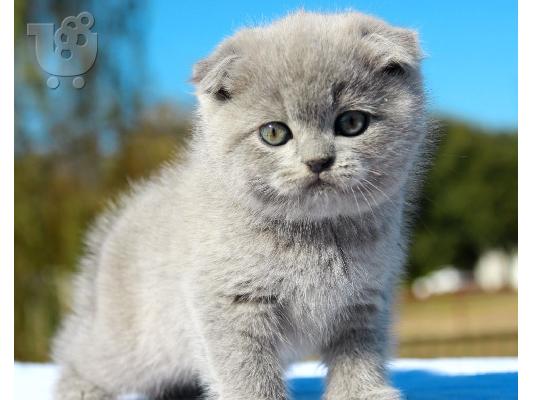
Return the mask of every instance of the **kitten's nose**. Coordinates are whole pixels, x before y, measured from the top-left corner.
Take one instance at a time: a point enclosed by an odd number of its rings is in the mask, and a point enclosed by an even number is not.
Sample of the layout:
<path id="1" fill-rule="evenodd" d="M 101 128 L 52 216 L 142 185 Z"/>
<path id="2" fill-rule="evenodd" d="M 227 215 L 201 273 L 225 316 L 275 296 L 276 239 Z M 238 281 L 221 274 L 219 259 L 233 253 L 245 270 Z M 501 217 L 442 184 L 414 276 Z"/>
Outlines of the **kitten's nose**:
<path id="1" fill-rule="evenodd" d="M 322 158 L 310 160 L 306 162 L 306 164 L 313 173 L 317 173 L 318 174 L 323 171 L 330 168 L 334 163 L 334 157 L 324 157 L 326 158 Z"/>

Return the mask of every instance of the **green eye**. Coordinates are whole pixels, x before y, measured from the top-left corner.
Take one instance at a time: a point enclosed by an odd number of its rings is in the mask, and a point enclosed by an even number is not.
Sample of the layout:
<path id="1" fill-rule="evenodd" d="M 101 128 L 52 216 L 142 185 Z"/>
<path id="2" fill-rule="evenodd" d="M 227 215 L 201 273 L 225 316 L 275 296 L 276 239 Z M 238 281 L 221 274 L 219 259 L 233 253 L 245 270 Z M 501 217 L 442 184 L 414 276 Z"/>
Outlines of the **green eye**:
<path id="1" fill-rule="evenodd" d="M 336 135 L 347 136 L 356 136 L 362 134 L 367 128 L 369 124 L 369 114 L 361 111 L 351 110 L 352 111 L 347 111 L 339 115 L 336 120 L 334 128 Z"/>
<path id="2" fill-rule="evenodd" d="M 280 122 L 270 122 L 263 125 L 259 128 L 259 134 L 261 139 L 266 143 L 272 146 L 279 146 L 284 144 L 292 138 L 292 134 L 290 130 L 284 123 Z"/>

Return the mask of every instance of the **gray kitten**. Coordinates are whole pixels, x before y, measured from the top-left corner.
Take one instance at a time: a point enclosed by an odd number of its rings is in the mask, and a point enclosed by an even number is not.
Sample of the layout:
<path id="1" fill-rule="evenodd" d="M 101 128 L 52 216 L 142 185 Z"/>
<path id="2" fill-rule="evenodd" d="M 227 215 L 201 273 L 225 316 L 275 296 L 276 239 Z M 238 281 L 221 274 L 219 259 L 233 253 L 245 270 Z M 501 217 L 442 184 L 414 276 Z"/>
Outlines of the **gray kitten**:
<path id="1" fill-rule="evenodd" d="M 309 354 L 320 354 L 328 369 L 326 400 L 399 399 L 400 393 L 388 385 L 385 368 L 389 345 L 388 330 L 395 286 L 401 273 L 407 245 L 406 212 L 428 135 L 419 63 L 421 55 L 416 34 L 358 13 L 322 14 L 299 12 L 265 27 L 243 29 L 223 42 L 211 56 L 195 65 L 193 77 L 199 100 L 198 121 L 186 160 L 172 164 L 134 190 L 98 222 L 88 239 L 88 251 L 77 280 L 74 309 L 54 343 L 54 356 L 62 371 L 56 390 L 56 400 L 105 400 L 129 391 L 158 397 L 170 386 L 185 387 L 200 385 L 210 400 L 287 400 L 283 371 L 290 362 Z"/>

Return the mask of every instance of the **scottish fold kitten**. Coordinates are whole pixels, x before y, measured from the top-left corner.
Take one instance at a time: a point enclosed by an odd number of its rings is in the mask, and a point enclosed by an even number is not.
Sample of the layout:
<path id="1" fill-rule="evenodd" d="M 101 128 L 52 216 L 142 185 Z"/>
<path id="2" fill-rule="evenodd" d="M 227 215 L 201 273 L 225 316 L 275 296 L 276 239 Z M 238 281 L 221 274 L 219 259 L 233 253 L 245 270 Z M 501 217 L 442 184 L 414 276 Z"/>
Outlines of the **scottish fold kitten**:
<path id="1" fill-rule="evenodd" d="M 54 358 L 62 369 L 55 396 L 57 400 L 101 400 L 128 392 L 142 393 L 152 398 L 164 395 L 168 387 L 201 387 L 207 400 L 287 400 L 283 371 L 290 362 L 311 354 L 320 355 L 328 370 L 325 400 L 400 399 L 400 394 L 388 384 L 385 368 L 389 347 L 388 329 L 396 284 L 401 273 L 407 247 L 406 210 L 428 137 L 420 65 L 421 53 L 415 33 L 358 13 L 322 14 L 298 12 L 267 26 L 243 29 L 221 43 L 212 55 L 196 64 L 193 75 L 199 102 L 197 124 L 186 159 L 164 168 L 158 175 L 138 186 L 100 220 L 89 235 L 87 249 L 77 280 L 74 306 L 54 344 Z"/>

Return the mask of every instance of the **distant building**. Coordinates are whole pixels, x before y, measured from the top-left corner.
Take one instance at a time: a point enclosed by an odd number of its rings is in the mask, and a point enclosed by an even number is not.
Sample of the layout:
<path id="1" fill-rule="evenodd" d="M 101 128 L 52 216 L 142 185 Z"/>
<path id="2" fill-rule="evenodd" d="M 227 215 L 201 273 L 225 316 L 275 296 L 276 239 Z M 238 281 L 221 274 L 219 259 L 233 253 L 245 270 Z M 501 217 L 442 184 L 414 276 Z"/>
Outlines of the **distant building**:
<path id="1" fill-rule="evenodd" d="M 475 284 L 484 291 L 498 291 L 507 288 L 517 289 L 518 282 L 517 275 L 517 253 L 510 255 L 501 250 L 490 250 L 481 256 L 475 267 L 474 274 Z"/>
<path id="2" fill-rule="evenodd" d="M 413 294 L 416 298 L 423 299 L 434 295 L 441 294 L 454 293 L 460 291 L 469 285 L 470 280 L 467 275 L 453 266 L 445 266 L 423 277 L 416 279 L 412 285 L 411 289 Z"/>
<path id="3" fill-rule="evenodd" d="M 472 274 L 458 269 L 451 265 L 445 266 L 431 273 L 416 279 L 413 283 L 411 287 L 412 294 L 417 298 L 422 299 L 435 295 L 454 293 L 462 291 L 481 290 L 490 292 L 503 290 L 509 288 L 517 290 L 518 286 L 518 258 L 516 252 L 509 254 L 501 250 L 494 249 L 484 253 L 476 264 Z"/>
<path id="4" fill-rule="evenodd" d="M 509 285 L 512 288 L 517 291 L 518 289 L 518 256 L 517 252 L 516 252 L 512 254 L 510 261 Z"/>

